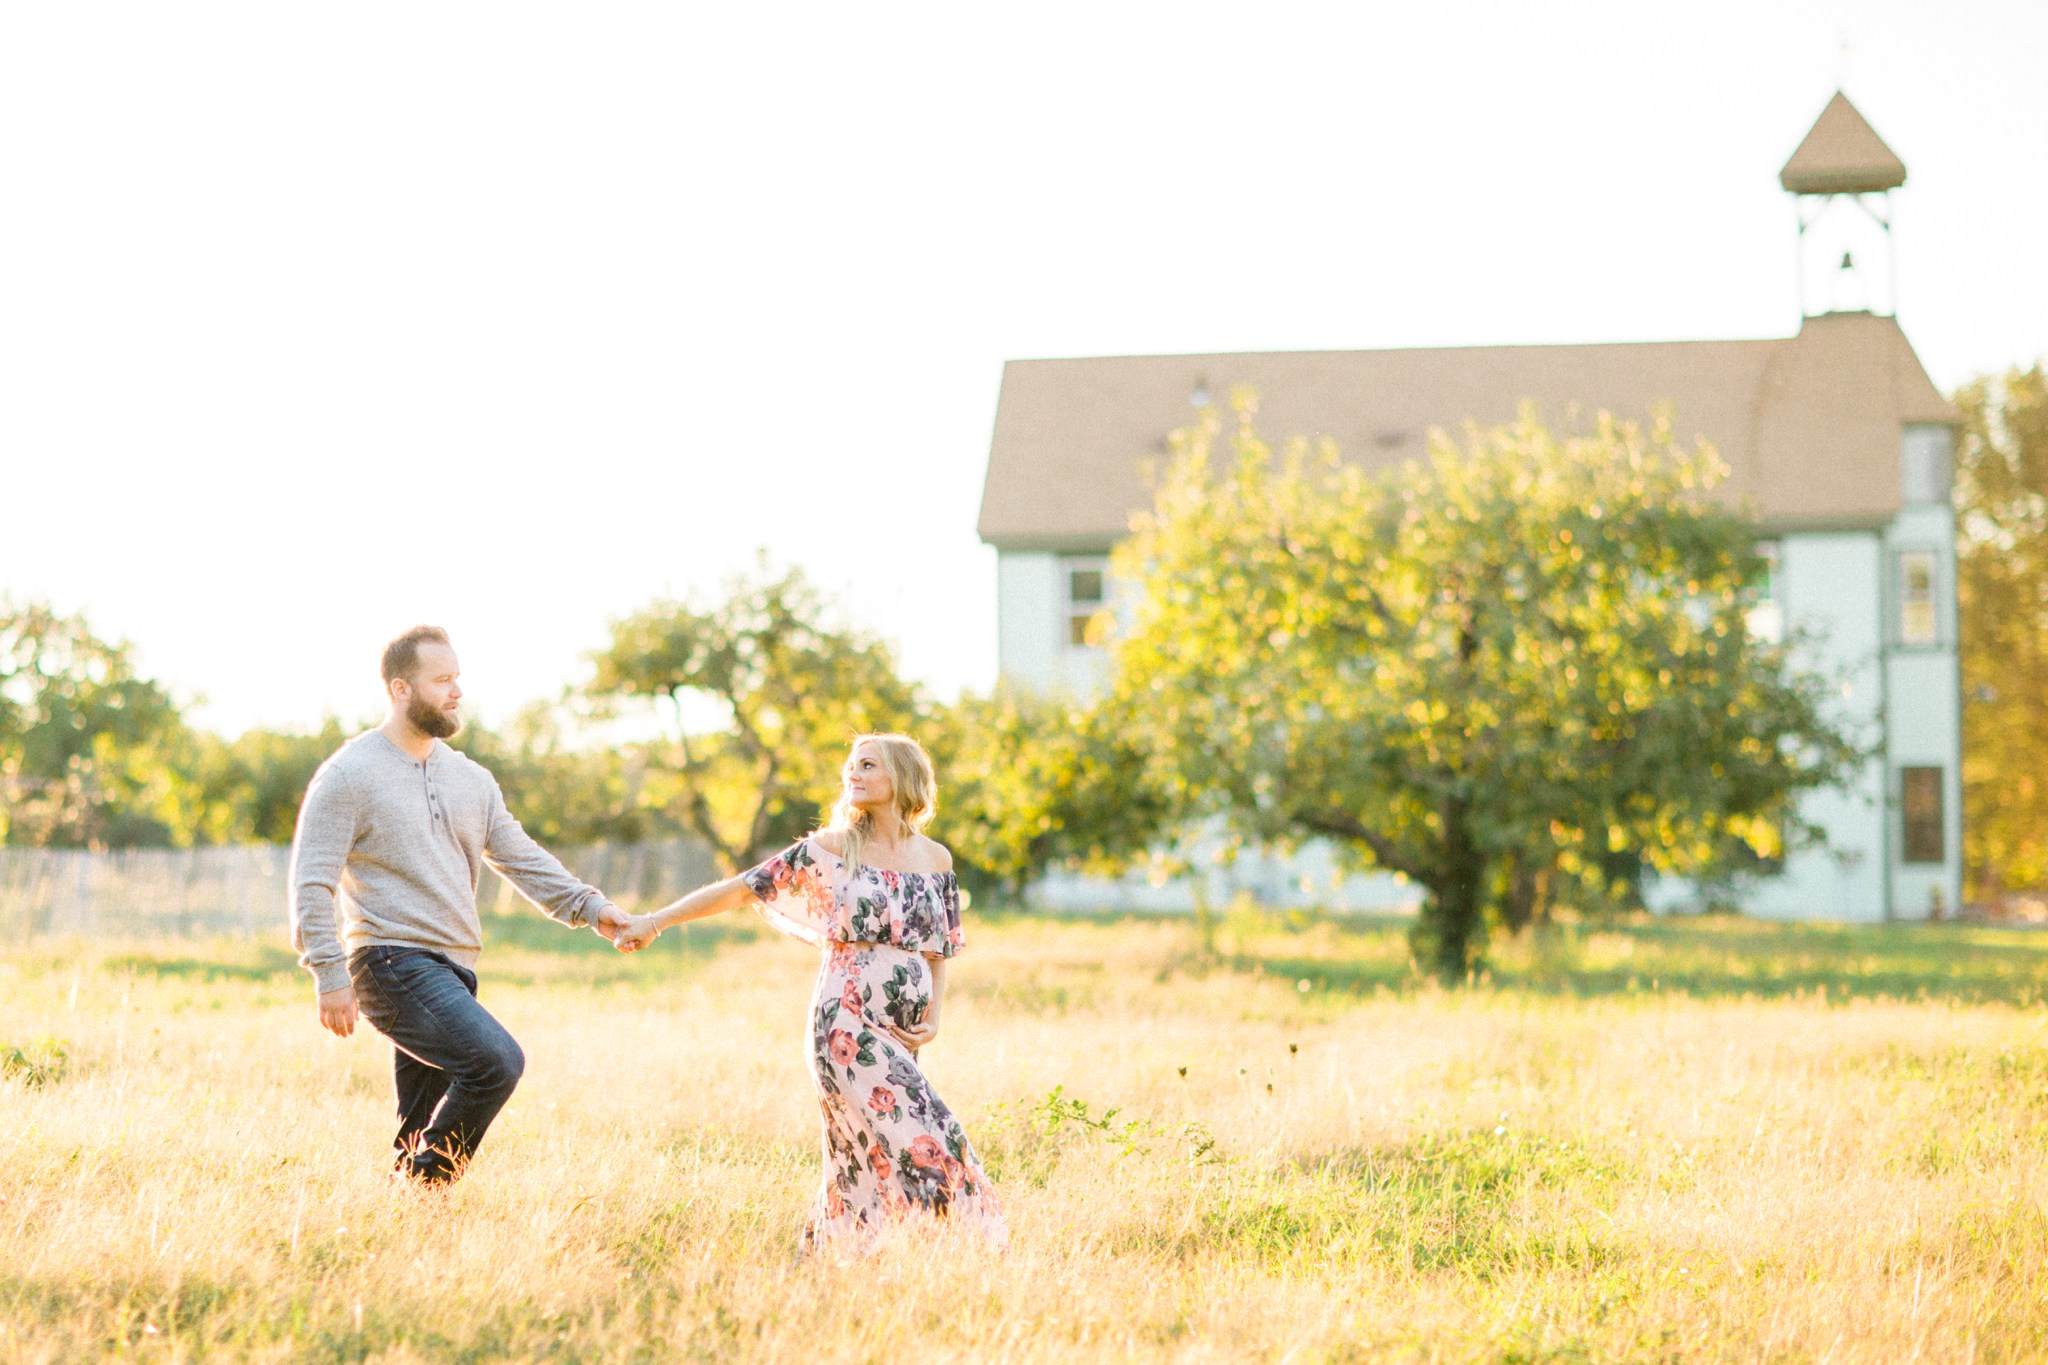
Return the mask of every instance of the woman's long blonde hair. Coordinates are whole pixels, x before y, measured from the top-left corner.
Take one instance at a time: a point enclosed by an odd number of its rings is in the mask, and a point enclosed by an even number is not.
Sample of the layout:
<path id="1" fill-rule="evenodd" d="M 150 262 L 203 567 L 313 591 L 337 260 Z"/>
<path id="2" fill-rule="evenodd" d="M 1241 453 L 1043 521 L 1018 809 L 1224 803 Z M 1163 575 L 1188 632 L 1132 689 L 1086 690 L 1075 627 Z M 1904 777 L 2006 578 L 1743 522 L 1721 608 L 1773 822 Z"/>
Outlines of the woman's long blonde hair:
<path id="1" fill-rule="evenodd" d="M 875 745 L 892 785 L 896 813 L 910 833 L 920 833 L 935 813 L 937 786 L 934 766 L 927 752 L 915 739 L 899 733 L 856 735 L 848 754 L 864 742 Z M 862 867 L 864 846 L 873 833 L 873 817 L 853 804 L 843 790 L 831 811 L 828 828 L 845 833 L 845 853 L 841 856 L 850 877 Z"/>

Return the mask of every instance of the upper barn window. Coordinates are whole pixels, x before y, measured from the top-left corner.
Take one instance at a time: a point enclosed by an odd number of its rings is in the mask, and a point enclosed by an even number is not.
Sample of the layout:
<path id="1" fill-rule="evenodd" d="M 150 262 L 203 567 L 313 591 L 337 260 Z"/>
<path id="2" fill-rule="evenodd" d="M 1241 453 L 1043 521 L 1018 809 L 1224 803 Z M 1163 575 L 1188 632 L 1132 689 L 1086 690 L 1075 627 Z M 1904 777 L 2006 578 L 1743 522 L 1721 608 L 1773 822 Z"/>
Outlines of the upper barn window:
<path id="1" fill-rule="evenodd" d="M 1897 558 L 1899 615 L 1898 620 L 1898 643 L 1909 646 L 1927 646 L 1939 643 L 1939 619 L 1936 592 L 1937 556 L 1932 550 L 1901 551 Z"/>
<path id="2" fill-rule="evenodd" d="M 1107 561 L 1099 557 L 1066 559 L 1063 563 L 1062 570 L 1066 599 L 1067 643 L 1070 647 L 1083 648 L 1101 643 L 1101 630 L 1092 626 L 1096 617 L 1108 608 L 1106 573 Z"/>
<path id="3" fill-rule="evenodd" d="M 1761 564 L 1752 585 L 1756 596 L 1746 619 L 1750 635 L 1757 640 L 1773 643 L 1782 642 L 1784 630 L 1784 616 L 1781 590 L 1780 543 L 1773 540 L 1760 542 L 1756 547 Z"/>

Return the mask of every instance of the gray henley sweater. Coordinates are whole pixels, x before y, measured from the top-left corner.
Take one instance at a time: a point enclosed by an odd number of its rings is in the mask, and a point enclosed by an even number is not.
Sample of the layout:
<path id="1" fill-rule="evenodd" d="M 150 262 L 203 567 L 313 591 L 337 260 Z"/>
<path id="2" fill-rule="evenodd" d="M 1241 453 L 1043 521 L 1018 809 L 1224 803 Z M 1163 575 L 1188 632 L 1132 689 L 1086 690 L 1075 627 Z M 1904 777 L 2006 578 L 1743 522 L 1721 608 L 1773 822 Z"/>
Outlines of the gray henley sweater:
<path id="1" fill-rule="evenodd" d="M 608 901 L 598 890 L 578 880 L 530 838 L 507 810 L 498 783 L 485 768 L 437 740 L 425 762 L 415 760 L 380 731 L 371 730 L 349 741 L 317 770 L 301 807 L 293 846 L 290 877 L 293 944 L 323 994 L 350 985 L 347 957 L 360 947 L 390 945 L 432 949 L 469 968 L 482 951 L 476 894 L 482 867 L 487 864 L 548 916 L 574 928 L 593 922 Z"/>

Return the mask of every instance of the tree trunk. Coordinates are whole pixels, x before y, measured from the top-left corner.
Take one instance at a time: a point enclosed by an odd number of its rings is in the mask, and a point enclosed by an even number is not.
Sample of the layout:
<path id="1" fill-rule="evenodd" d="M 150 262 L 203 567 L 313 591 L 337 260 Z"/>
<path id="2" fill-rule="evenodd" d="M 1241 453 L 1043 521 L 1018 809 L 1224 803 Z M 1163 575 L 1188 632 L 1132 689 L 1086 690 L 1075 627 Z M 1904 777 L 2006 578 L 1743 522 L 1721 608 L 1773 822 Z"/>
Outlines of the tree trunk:
<path id="1" fill-rule="evenodd" d="M 1477 962 L 1484 943 L 1483 907 L 1486 888 L 1487 859 L 1470 830 L 1470 800 L 1462 794 L 1445 797 L 1441 809 L 1440 872 L 1423 920 L 1433 963 L 1439 977 L 1449 985 L 1463 980 Z M 1472 594 L 1460 595 L 1454 586 L 1449 594 L 1462 608 L 1462 623 L 1458 637 L 1457 654 L 1460 671 L 1469 675 L 1474 667 L 1479 645 L 1475 623 L 1476 605 Z"/>
<path id="2" fill-rule="evenodd" d="M 1462 980 L 1477 961 L 1484 941 L 1482 918 L 1486 859 L 1473 837 L 1469 821 L 1469 804 L 1463 797 L 1453 797 L 1443 803 L 1442 869 L 1424 914 L 1424 927 L 1432 967 L 1448 985 Z"/>
<path id="3" fill-rule="evenodd" d="M 683 770 L 688 786 L 686 817 L 692 829 L 703 838 L 730 872 L 738 872 L 747 865 L 741 860 L 745 849 L 736 854 L 721 836 L 713 813 L 704 792 L 700 771 L 690 746 L 678 689 L 669 694 L 676 713 Z"/>
<path id="4" fill-rule="evenodd" d="M 1502 916 L 1504 927 L 1516 934 L 1547 917 L 1547 869 L 1542 868 L 1537 860 L 1524 852 L 1510 857 L 1507 873 L 1507 893 Z"/>

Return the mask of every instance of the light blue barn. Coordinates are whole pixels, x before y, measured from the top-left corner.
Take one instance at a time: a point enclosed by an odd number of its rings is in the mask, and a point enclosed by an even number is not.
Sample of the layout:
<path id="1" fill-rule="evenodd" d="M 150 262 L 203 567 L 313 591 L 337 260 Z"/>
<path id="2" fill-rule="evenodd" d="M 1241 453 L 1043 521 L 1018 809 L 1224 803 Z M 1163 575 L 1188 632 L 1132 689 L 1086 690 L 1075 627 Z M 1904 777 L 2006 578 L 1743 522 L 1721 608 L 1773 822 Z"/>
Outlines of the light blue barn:
<path id="1" fill-rule="evenodd" d="M 1876 753 L 1847 788 L 1813 795 L 1802 813 L 1826 830 L 1826 846 L 1798 852 L 1743 893 L 1752 914 L 1871 922 L 1952 912 L 1960 902 L 1960 715 L 1951 466 L 1957 413 L 1931 382 L 1891 313 L 1888 191 L 1904 182 L 1905 168 L 1839 93 L 1780 174 L 1798 204 L 1804 318 L 1794 336 L 1755 340 L 1028 360 L 1005 366 L 978 529 L 998 553 L 999 664 L 1006 681 L 1029 688 L 1091 692 L 1107 675 L 1108 651 L 1088 641 L 1086 623 L 1114 599 L 1106 555 L 1150 497 L 1145 469 L 1192 410 L 1242 384 L 1259 391 L 1261 429 L 1272 436 L 1329 435 L 1351 461 L 1385 467 L 1422 453 L 1430 431 L 1511 420 L 1523 400 L 1535 400 L 1553 422 L 1602 408 L 1641 418 L 1668 404 L 1682 439 L 1709 438 L 1732 470 L 1719 495 L 1755 511 L 1774 572 L 1753 630 L 1812 632 L 1821 642 L 1806 663 L 1839 682 L 1840 716 Z M 1386 876 L 1340 877 L 1326 850 L 1310 849 L 1291 859 L 1258 858 L 1210 874 L 1212 897 L 1247 890 L 1269 903 L 1373 907 L 1413 901 L 1413 890 Z M 1108 883 L 1054 875 L 1035 891 L 1041 903 L 1169 908 L 1191 902 L 1192 884 Z M 1673 908 L 1698 899 L 1696 887 L 1658 885 L 1652 901 Z"/>

